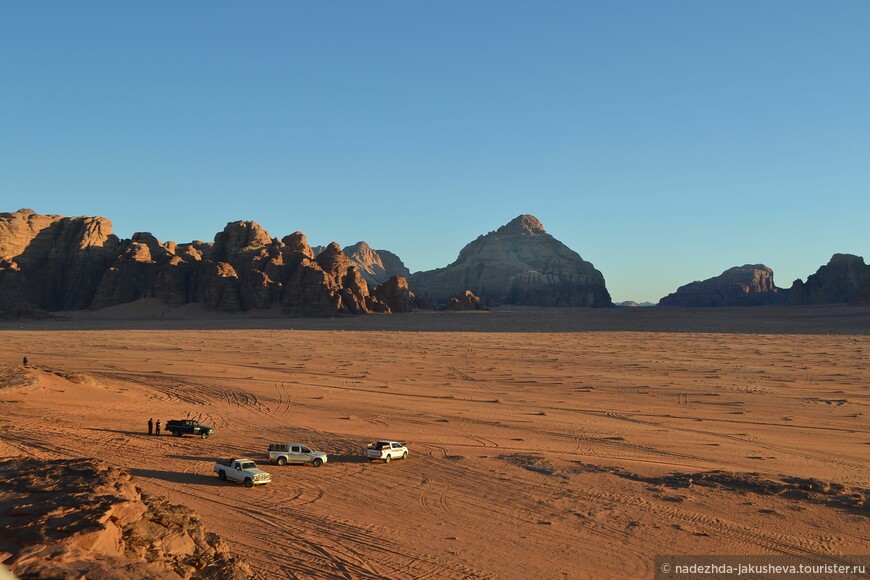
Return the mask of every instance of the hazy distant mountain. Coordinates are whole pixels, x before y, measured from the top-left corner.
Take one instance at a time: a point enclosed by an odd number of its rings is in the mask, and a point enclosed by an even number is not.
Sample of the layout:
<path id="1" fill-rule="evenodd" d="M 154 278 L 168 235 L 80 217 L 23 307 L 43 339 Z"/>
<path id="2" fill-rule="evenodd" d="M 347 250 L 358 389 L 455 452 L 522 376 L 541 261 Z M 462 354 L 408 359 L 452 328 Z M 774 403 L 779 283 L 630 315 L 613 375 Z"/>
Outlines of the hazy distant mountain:
<path id="1" fill-rule="evenodd" d="M 634 301 L 626 301 L 620 302 L 615 304 L 615 306 L 620 307 L 648 307 L 655 306 L 655 304 L 650 302 L 643 302 L 639 303 Z"/>
<path id="2" fill-rule="evenodd" d="M 456 261 L 446 267 L 413 274 L 409 280 L 412 291 L 437 304 L 444 304 L 469 289 L 487 305 L 506 304 L 536 306 L 580 306 L 599 307 L 612 305 L 602 274 L 572 250 L 546 232 L 540 222 L 532 215 L 521 215 L 496 231 L 480 236 L 462 249 Z"/>
<path id="3" fill-rule="evenodd" d="M 821 266 L 816 273 L 809 276 L 806 282 L 795 280 L 789 292 L 788 300 L 789 304 L 801 304 L 870 303 L 870 266 L 865 264 L 863 257 L 849 254 L 834 254 L 827 265 Z"/>
<path id="4" fill-rule="evenodd" d="M 676 292 L 668 295 L 659 301 L 659 306 L 706 307 L 739 306 L 753 306 L 785 303 L 787 291 L 776 287 L 773 278 L 773 270 L 762 264 L 733 267 L 727 270 L 719 276 L 702 281 L 696 281 L 678 288 Z"/>
<path id="5" fill-rule="evenodd" d="M 382 250 L 373 250 L 365 241 L 361 241 L 356 244 L 346 247 L 342 250 L 348 258 L 359 266 L 362 275 L 370 285 L 376 285 L 385 282 L 394 275 L 406 278 L 410 277 L 410 272 L 395 254 Z"/>

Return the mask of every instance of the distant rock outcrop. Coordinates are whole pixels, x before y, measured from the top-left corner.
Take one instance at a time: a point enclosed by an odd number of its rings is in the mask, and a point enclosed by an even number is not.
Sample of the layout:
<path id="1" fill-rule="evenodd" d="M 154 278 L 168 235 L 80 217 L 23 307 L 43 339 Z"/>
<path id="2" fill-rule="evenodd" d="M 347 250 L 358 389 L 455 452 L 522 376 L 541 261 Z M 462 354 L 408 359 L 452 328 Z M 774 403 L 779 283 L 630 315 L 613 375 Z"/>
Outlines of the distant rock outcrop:
<path id="1" fill-rule="evenodd" d="M 659 300 L 659 306 L 704 307 L 757 306 L 784 303 L 787 292 L 775 286 L 772 269 L 762 264 L 733 267 L 727 270 L 719 276 L 702 281 L 698 281 L 679 287 L 677 291 Z"/>
<path id="2" fill-rule="evenodd" d="M 399 276 L 393 276 L 386 281 L 376 286 L 373 291 L 376 298 L 389 307 L 393 313 L 400 313 L 409 312 L 414 305 L 414 296 L 409 288 L 407 279 Z"/>
<path id="3" fill-rule="evenodd" d="M 231 222 L 216 236 L 213 244 L 198 241 L 187 244 L 161 243 L 150 233 L 137 233 L 129 240 L 120 240 L 111 233 L 111 223 L 105 218 L 44 216 L 25 209 L 14 213 L 0 214 L 0 314 L 6 317 L 27 316 L 46 311 L 89 308 L 98 309 L 132 302 L 144 298 L 155 298 L 173 307 L 197 302 L 208 309 L 229 312 L 277 308 L 290 315 L 318 316 L 390 311 L 384 303 L 369 293 L 369 287 L 356 265 L 347 258 L 336 243 L 330 245 L 316 257 L 301 231 L 277 240 L 253 221 Z"/>
<path id="4" fill-rule="evenodd" d="M 108 579 L 221 578 L 236 580 L 259 577 L 243 559 L 231 555 L 227 545 L 217 535 L 205 531 L 198 515 L 190 509 L 141 492 L 133 483 L 129 474 L 92 459 L 52 460 L 29 458 L 13 458 L 0 461 L 0 514 L 5 565 L 20 578 L 104 578 Z"/>
<path id="5" fill-rule="evenodd" d="M 508 304 L 534 306 L 577 306 L 596 307 L 613 306 L 602 274 L 572 250 L 547 233 L 535 216 L 521 215 L 496 231 L 479 237 L 462 249 L 456 261 L 444 268 L 413 274 L 409 280 L 412 291 L 436 304 L 447 304 L 451 298 L 470 290 L 488 305 Z"/>
<path id="6" fill-rule="evenodd" d="M 450 302 L 447 304 L 446 309 L 452 311 L 466 311 L 485 310 L 487 309 L 481 302 L 480 298 L 476 296 L 473 292 L 467 290 L 458 296 L 451 298 Z"/>
<path id="7" fill-rule="evenodd" d="M 827 265 L 821 266 L 815 274 L 809 276 L 806 281 L 795 280 L 789 292 L 788 303 L 798 305 L 805 304 L 868 303 L 867 296 L 868 291 L 867 287 L 870 283 L 870 266 L 865 264 L 863 257 L 849 254 L 834 254 Z"/>
<path id="8" fill-rule="evenodd" d="M 384 282 L 393 276 L 409 277 L 410 273 L 399 258 L 394 254 L 381 250 L 374 250 L 363 240 L 351 246 L 346 247 L 342 250 L 346 256 L 359 267 L 360 273 L 371 287 Z"/>

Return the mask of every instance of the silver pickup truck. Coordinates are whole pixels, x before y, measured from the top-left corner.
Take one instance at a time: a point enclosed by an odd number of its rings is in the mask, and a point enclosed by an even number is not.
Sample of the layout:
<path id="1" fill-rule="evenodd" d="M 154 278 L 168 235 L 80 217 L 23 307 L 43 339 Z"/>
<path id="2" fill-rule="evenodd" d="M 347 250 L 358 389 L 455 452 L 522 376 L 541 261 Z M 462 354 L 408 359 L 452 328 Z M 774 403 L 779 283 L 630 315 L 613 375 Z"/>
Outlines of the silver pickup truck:
<path id="1" fill-rule="evenodd" d="M 256 485 L 271 483 L 271 475 L 267 472 L 260 470 L 252 459 L 238 458 L 237 459 L 217 460 L 214 466 L 214 471 L 221 480 L 232 480 L 243 484 L 247 487 L 252 487 Z"/>
<path id="2" fill-rule="evenodd" d="M 313 450 L 304 445 L 298 444 L 269 444 L 268 451 L 266 457 L 268 461 L 281 465 L 292 464 L 311 464 L 318 468 L 329 460 L 325 452 Z"/>

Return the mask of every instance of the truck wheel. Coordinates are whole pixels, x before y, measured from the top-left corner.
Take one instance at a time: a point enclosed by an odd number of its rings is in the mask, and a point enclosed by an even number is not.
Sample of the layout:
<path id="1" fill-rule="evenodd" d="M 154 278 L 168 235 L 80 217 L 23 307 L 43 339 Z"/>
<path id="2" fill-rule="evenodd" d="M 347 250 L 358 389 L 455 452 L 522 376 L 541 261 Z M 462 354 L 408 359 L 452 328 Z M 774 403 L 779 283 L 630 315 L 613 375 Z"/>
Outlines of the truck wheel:
<path id="1" fill-rule="evenodd" d="M 408 454 L 407 451 L 403 452 L 402 459 L 407 459 L 408 455 Z"/>
<path id="2" fill-rule="evenodd" d="M 250 478 L 246 478 L 244 481 L 244 485 L 249 488 L 253 487 L 253 480 Z"/>
<path id="3" fill-rule="evenodd" d="M 279 457 L 276 462 L 279 466 L 283 466 L 287 464 L 287 459 L 284 457 Z"/>
<path id="4" fill-rule="evenodd" d="M 179 431 L 174 431 L 172 432 L 173 436 L 176 436 L 180 437 L 181 436 L 181 432 Z"/>
<path id="5" fill-rule="evenodd" d="M 226 481 L 227 477 L 226 474 L 224 470 L 220 470 L 218 473 L 219 480 Z"/>
<path id="6" fill-rule="evenodd" d="M 204 439 L 208 437 L 208 434 L 206 433 L 201 433 L 201 438 Z"/>
<path id="7" fill-rule="evenodd" d="M 391 460 L 391 455 L 389 454 L 387 454 L 384 459 L 385 463 L 389 463 Z"/>
<path id="8" fill-rule="evenodd" d="M 323 463 L 321 459 L 319 458 L 315 458 L 312 463 L 313 463 L 314 467 L 320 467 L 322 464 Z"/>

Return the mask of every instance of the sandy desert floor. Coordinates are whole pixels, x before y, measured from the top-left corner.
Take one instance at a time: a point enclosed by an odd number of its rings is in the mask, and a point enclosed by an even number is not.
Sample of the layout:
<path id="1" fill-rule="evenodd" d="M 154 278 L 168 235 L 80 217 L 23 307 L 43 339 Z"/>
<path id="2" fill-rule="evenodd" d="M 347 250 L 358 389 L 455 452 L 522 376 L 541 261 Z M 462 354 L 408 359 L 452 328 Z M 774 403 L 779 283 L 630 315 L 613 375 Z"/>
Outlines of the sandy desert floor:
<path id="1" fill-rule="evenodd" d="M 796 554 L 831 563 L 848 554 L 870 555 L 870 384 L 867 310 L 778 312 L 768 324 L 735 323 L 741 312 L 705 323 L 700 312 L 695 325 L 639 323 L 629 331 L 564 321 L 578 315 L 604 321 L 608 313 L 560 313 L 549 333 L 536 312 L 467 313 L 434 318 L 367 317 L 375 329 L 350 321 L 239 321 L 127 322 L 110 319 L 2 325 L 0 340 L 0 454 L 54 458 L 97 457 L 132 472 L 141 487 L 199 511 L 207 528 L 220 534 L 267 577 L 521 578 L 652 577 L 655 554 Z M 215 457 L 248 456 L 260 460 L 270 442 L 302 442 L 331 454 L 325 466 L 268 466 L 273 484 L 252 489 L 219 481 L 211 471 Z M 216 427 L 212 439 L 146 436 L 147 419 L 197 418 Z M 382 437 L 407 442 L 409 459 L 385 464 L 363 460 L 365 444 Z M 19 367 L 25 354 L 36 369 Z M 513 322 L 499 327 L 494 316 Z M 478 325 L 488 332 L 467 332 Z"/>

